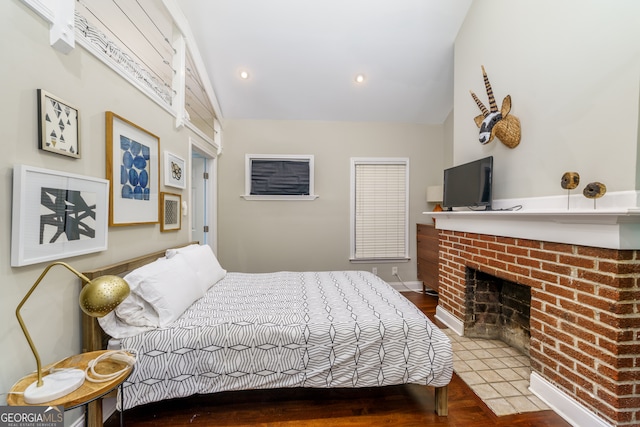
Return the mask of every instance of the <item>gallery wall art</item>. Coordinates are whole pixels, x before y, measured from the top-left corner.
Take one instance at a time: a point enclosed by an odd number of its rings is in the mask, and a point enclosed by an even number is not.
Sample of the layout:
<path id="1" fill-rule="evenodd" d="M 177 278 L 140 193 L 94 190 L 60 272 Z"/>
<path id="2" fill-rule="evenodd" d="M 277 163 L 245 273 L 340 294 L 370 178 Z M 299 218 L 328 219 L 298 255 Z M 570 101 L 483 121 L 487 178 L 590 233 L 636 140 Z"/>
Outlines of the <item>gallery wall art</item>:
<path id="1" fill-rule="evenodd" d="M 177 194 L 162 192 L 161 195 L 161 232 L 170 231 L 177 231 L 181 229 L 181 196 Z"/>
<path id="2" fill-rule="evenodd" d="M 20 266 L 59 259 L 100 251 L 107 250 L 109 182 L 105 179 L 90 177 L 23 165 L 16 165 L 13 171 L 12 227 L 11 242 L 11 266 Z"/>
<path id="3" fill-rule="evenodd" d="M 186 175 L 185 160 L 172 153 L 165 151 L 164 154 L 164 185 L 177 188 L 184 189 L 186 188 Z"/>
<path id="4" fill-rule="evenodd" d="M 75 158 L 80 158 L 79 121 L 79 110 L 67 102 L 41 89 L 37 89 L 38 111 L 38 124 L 39 148 L 42 150 Z"/>
<path id="5" fill-rule="evenodd" d="M 112 112 L 106 112 L 106 163 L 107 179 L 111 182 L 109 222 L 109 226 L 121 226 L 141 224 L 153 224 L 159 221 L 159 182 L 160 169 L 159 154 L 160 140 L 157 136 L 124 118 Z"/>

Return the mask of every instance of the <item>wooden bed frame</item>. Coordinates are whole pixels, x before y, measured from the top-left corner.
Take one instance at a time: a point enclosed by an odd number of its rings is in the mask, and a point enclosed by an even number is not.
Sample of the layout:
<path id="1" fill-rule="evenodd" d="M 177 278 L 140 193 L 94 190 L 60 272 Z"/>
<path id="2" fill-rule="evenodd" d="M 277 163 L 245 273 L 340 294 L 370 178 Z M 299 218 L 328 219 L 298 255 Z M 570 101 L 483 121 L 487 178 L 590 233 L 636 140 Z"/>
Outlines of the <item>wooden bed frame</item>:
<path id="1" fill-rule="evenodd" d="M 135 269 L 152 262 L 166 255 L 166 249 L 131 259 L 99 268 L 82 273 L 91 280 L 104 275 L 112 275 L 123 276 Z M 109 337 L 101 328 L 96 318 L 94 318 L 82 313 L 82 352 L 87 352 L 106 349 Z M 85 425 L 89 427 L 99 427 L 103 425 L 102 399 L 98 399 L 87 406 Z M 442 387 L 435 387 L 435 411 L 440 416 L 448 416 L 448 386 Z M 199 242 L 191 242 L 183 246 Z"/>

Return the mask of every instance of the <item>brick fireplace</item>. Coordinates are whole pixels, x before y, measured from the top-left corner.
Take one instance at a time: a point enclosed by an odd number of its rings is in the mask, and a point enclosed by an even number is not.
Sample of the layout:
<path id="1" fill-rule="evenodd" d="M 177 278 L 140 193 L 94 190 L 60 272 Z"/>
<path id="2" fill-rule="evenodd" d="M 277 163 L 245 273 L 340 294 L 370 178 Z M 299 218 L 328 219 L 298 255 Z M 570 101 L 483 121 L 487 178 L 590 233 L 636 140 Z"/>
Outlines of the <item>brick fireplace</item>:
<path id="1" fill-rule="evenodd" d="M 440 271 L 438 311 L 463 324 L 469 319 L 469 304 L 466 300 L 469 269 L 530 288 L 530 338 L 529 347 L 533 376 L 537 375 L 599 419 L 614 426 L 640 426 L 640 288 L 638 282 L 640 275 L 640 251 L 633 249 L 612 249 L 572 243 L 562 243 L 518 237 L 504 237 L 487 232 L 491 227 L 481 226 L 482 233 L 469 231 L 470 226 L 452 227 L 449 221 L 442 221 L 443 215 L 438 217 L 440 256 Z M 538 232 L 543 237 L 549 236 Z"/>

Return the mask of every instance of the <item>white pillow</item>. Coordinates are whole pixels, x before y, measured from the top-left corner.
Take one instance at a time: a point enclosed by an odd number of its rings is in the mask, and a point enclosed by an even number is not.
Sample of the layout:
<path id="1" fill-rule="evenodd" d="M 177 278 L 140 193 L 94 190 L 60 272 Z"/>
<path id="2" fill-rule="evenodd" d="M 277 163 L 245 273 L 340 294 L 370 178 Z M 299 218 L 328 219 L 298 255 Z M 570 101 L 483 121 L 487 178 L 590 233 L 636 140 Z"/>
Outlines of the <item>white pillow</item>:
<path id="1" fill-rule="evenodd" d="M 133 298 L 126 304 L 129 298 L 116 308 L 116 315 L 129 324 L 140 326 L 148 321 L 153 322 L 157 315 L 157 326 L 163 327 L 174 321 L 190 306 L 198 299 L 202 297 L 204 293 L 196 275 L 189 264 L 181 257 L 175 257 L 171 259 L 162 258 L 152 263 L 139 268 L 126 275 L 124 279 L 130 284 L 131 293 L 140 298 Z M 149 309 L 155 310 L 155 314 L 149 313 Z"/>
<path id="2" fill-rule="evenodd" d="M 221 267 L 210 246 L 206 245 L 199 245 L 195 244 L 180 248 L 167 250 L 167 257 L 171 259 L 183 257 L 193 270 L 204 293 L 205 293 L 220 280 L 225 277 L 227 271 Z"/>

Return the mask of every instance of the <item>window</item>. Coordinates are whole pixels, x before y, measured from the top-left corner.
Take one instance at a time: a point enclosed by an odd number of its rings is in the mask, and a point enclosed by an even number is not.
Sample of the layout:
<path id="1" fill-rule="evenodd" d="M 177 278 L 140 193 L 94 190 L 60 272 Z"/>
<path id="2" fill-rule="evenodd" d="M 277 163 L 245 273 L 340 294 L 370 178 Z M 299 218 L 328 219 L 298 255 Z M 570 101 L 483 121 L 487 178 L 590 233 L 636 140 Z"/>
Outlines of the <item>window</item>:
<path id="1" fill-rule="evenodd" d="M 351 261 L 408 260 L 408 193 L 409 159 L 405 158 L 351 158 Z"/>
<path id="2" fill-rule="evenodd" d="M 244 198 L 250 200 L 312 200 L 317 197 L 314 193 L 314 157 L 310 155 L 265 155 L 247 154 L 246 158 L 245 171 L 245 191 Z"/>

